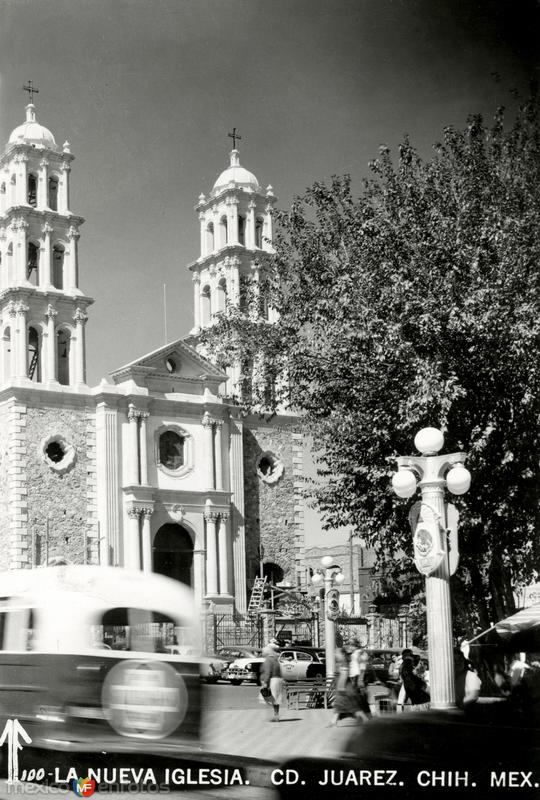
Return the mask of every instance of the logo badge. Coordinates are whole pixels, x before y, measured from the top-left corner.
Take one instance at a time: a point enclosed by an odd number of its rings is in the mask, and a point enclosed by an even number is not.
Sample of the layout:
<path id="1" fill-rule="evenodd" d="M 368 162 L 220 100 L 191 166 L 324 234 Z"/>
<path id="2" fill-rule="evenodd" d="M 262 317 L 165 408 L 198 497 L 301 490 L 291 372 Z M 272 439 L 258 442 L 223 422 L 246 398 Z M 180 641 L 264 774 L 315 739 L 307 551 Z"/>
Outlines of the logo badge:
<path id="1" fill-rule="evenodd" d="M 80 777 L 78 780 L 74 779 L 71 780 L 71 787 L 74 793 L 78 797 L 90 797 L 94 793 L 95 789 L 95 781 L 89 777 L 85 778 Z"/>

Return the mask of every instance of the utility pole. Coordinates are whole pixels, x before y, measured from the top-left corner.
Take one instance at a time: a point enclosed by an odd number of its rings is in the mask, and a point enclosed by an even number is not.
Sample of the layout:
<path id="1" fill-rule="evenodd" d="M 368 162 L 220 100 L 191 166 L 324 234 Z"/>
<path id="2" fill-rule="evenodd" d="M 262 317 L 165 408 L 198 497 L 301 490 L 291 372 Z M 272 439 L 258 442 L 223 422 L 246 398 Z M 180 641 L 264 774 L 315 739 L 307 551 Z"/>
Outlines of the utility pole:
<path id="1" fill-rule="evenodd" d="M 351 529 L 349 537 L 349 546 L 350 568 L 350 585 L 351 599 L 350 610 L 351 616 L 354 616 L 355 606 L 355 592 L 354 569 L 353 539 L 354 535 L 354 529 Z"/>

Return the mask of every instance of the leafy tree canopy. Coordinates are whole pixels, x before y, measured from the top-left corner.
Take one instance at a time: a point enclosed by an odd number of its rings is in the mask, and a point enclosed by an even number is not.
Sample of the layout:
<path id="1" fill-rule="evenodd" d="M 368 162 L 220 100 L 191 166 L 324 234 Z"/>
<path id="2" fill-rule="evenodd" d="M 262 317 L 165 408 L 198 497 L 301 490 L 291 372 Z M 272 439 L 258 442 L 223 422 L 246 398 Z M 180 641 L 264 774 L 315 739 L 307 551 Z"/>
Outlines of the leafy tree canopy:
<path id="1" fill-rule="evenodd" d="M 272 264 L 260 264 L 266 278 L 256 292 L 263 293 L 280 318 L 271 326 L 253 309 L 249 317 L 229 308 L 205 336 L 223 363 L 237 357 L 265 364 L 281 387 L 274 401 L 301 411 L 319 453 L 321 481 L 314 492 L 328 528 L 352 524 L 385 561 L 401 548 L 410 555 L 412 546 L 407 514 L 410 503 L 396 499 L 389 488 L 396 457 L 412 451 L 414 435 L 424 425 L 439 427 L 445 432 L 445 451 L 466 450 L 473 481 L 469 493 L 459 500 L 461 561 L 454 596 L 470 598 L 468 624 L 485 624 L 513 610 L 512 587 L 534 579 L 540 558 L 537 534 L 539 469 L 539 385 L 540 143 L 537 99 L 533 98 L 521 107 L 513 123 L 506 127 L 501 109 L 488 127 L 480 116 L 471 116 L 464 131 L 449 127 L 429 160 L 422 160 L 406 138 L 395 161 L 387 147 L 382 147 L 359 196 L 354 196 L 349 176 L 334 177 L 329 185 L 317 183 L 278 216 L 280 231 Z M 263 381 L 253 382 L 253 407 L 269 404 Z"/>

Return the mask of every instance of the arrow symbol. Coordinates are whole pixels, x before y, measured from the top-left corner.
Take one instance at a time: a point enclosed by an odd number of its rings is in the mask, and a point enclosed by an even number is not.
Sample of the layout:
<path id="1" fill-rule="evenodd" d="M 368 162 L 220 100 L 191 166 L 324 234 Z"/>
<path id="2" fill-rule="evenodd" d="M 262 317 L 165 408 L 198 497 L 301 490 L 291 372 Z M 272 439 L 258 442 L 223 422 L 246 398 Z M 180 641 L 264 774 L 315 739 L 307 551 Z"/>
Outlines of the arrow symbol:
<path id="1" fill-rule="evenodd" d="M 8 719 L 0 738 L 0 747 L 7 741 L 8 749 L 8 783 L 18 782 L 18 751 L 23 749 L 23 745 L 19 742 L 19 737 L 27 744 L 31 744 L 32 740 L 24 728 L 17 719 Z"/>

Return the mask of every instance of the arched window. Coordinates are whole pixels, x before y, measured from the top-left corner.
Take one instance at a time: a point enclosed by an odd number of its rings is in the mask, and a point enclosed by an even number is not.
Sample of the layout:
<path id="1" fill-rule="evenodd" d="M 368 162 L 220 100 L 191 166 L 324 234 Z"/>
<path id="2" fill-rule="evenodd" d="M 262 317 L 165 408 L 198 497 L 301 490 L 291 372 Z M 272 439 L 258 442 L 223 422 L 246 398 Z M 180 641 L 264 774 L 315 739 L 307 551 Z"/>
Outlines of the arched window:
<path id="1" fill-rule="evenodd" d="M 62 244 L 55 244 L 53 248 L 53 258 L 52 281 L 54 287 L 61 290 L 64 285 L 64 268 L 65 250 Z"/>
<path id="2" fill-rule="evenodd" d="M 37 204 L 37 179 L 34 174 L 30 173 L 27 178 L 27 200 L 28 204 L 35 207 Z"/>
<path id="3" fill-rule="evenodd" d="M 178 433 L 172 430 L 167 430 L 159 436 L 159 463 L 169 470 L 177 470 L 184 465 L 184 438 Z"/>
<path id="4" fill-rule="evenodd" d="M 35 286 L 39 286 L 39 247 L 35 243 L 30 241 L 27 246 L 27 279 Z"/>
<path id="5" fill-rule="evenodd" d="M 58 208 L 58 191 L 59 181 L 56 176 L 50 176 L 48 182 L 48 205 L 50 209 L 56 211 Z"/>
<path id="6" fill-rule="evenodd" d="M 209 324 L 211 320 L 211 299 L 210 288 L 207 284 L 201 291 L 201 320 L 203 326 Z"/>
<path id="7" fill-rule="evenodd" d="M 226 216 L 222 216 L 220 220 L 220 240 L 223 247 L 228 243 L 228 225 Z"/>
<path id="8" fill-rule="evenodd" d="M 217 308 L 218 312 L 226 311 L 227 295 L 227 287 L 226 278 L 221 278 L 218 284 L 217 299 Z"/>
<path id="9" fill-rule="evenodd" d="M 16 192 L 16 174 L 12 174 L 11 178 L 10 179 L 10 204 L 15 205 L 17 201 Z"/>
<path id="10" fill-rule="evenodd" d="M 244 216 L 238 216 L 238 241 L 240 245 L 245 245 L 245 231 L 246 221 Z"/>
<path id="11" fill-rule="evenodd" d="M 70 359 L 71 337 L 69 330 L 59 329 L 57 333 L 57 380 L 62 385 L 69 385 L 70 381 Z"/>
<path id="12" fill-rule="evenodd" d="M 214 227 L 212 222 L 207 224 L 206 233 L 206 246 L 208 254 L 214 252 Z"/>
<path id="13" fill-rule="evenodd" d="M 28 334 L 27 359 L 27 374 L 30 379 L 35 382 L 40 382 L 41 380 L 40 338 L 37 330 L 33 327 L 28 327 Z"/>
<path id="14" fill-rule="evenodd" d="M 156 534 L 153 544 L 153 571 L 182 582 L 189 586 L 193 585 L 193 543 L 191 537 L 185 528 L 177 524 L 167 523 L 162 526 Z"/>
<path id="15" fill-rule="evenodd" d="M 263 241 L 263 227 L 264 223 L 261 218 L 257 218 L 255 225 L 255 247 L 262 249 Z"/>

